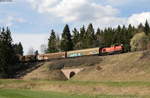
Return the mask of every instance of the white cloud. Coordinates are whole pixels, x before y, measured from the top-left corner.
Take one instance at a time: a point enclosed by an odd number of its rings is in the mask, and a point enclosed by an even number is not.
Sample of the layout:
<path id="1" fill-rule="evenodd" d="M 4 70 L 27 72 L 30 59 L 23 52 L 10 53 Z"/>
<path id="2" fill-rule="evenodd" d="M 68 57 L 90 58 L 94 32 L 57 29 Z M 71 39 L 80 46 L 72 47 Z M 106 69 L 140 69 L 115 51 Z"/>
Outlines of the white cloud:
<path id="1" fill-rule="evenodd" d="M 42 44 L 46 44 L 47 46 L 47 42 L 48 36 L 47 34 L 33 34 L 19 33 L 13 33 L 12 35 L 14 42 L 14 43 L 18 43 L 21 42 L 23 46 L 24 50 L 24 53 L 27 54 L 30 48 L 33 48 L 35 50 L 39 50 L 40 53 L 40 45 Z"/>
<path id="2" fill-rule="evenodd" d="M 9 26 L 9 27 L 13 25 L 15 22 L 20 23 L 25 23 L 26 21 L 26 20 L 22 18 L 18 18 L 13 16 L 7 16 L 7 17 L 1 20 L 0 19 L 0 24 L 2 24 L 4 26 Z"/>
<path id="3" fill-rule="evenodd" d="M 29 2 L 31 3 L 32 7 L 38 11 L 38 12 L 43 13 L 48 13 L 57 17 L 61 18 L 62 21 L 66 23 L 67 22 L 87 22 L 91 21 L 96 22 L 96 21 L 104 18 L 105 17 L 115 17 L 119 12 L 118 10 L 108 5 L 102 5 L 98 4 L 91 0 L 59 0 L 30 0 Z"/>
<path id="4" fill-rule="evenodd" d="M 130 2 L 132 0 L 105 0 L 108 4 L 115 5 L 120 5 Z"/>
<path id="5" fill-rule="evenodd" d="M 144 13 L 140 13 L 134 14 L 128 18 L 127 23 L 127 24 L 131 24 L 135 26 L 139 25 L 140 23 L 145 24 L 145 23 L 147 19 L 150 23 L 150 12 L 142 12 Z"/>

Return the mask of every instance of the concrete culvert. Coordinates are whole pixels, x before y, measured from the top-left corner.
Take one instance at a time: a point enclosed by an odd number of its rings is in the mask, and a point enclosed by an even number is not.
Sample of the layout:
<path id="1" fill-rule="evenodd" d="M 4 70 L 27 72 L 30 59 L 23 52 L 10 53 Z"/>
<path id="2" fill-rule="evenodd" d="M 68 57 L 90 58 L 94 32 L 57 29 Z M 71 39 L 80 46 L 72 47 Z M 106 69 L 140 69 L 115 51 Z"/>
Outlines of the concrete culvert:
<path id="1" fill-rule="evenodd" d="M 71 72 L 70 74 L 70 78 L 72 78 L 75 74 L 75 72 Z"/>

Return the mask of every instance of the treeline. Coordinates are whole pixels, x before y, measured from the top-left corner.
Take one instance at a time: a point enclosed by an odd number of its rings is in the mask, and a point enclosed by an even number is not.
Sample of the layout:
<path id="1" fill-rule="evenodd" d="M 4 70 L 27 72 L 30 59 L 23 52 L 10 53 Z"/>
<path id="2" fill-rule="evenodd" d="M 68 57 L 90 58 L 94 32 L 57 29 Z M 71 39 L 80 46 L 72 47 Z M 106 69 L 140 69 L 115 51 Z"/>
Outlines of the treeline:
<path id="1" fill-rule="evenodd" d="M 86 29 L 85 26 L 81 27 L 80 30 L 79 30 L 75 28 L 71 32 L 68 25 L 65 26 L 63 32 L 61 36 L 61 39 L 58 35 L 57 37 L 56 34 L 54 30 L 52 30 L 50 36 L 48 40 L 48 49 L 45 51 L 48 53 L 52 53 L 62 51 L 76 50 L 81 49 L 97 47 L 110 47 L 108 46 L 119 44 L 117 45 L 123 44 L 125 48 L 125 52 L 127 52 L 131 51 L 132 47 L 132 43 L 137 44 L 138 44 L 138 40 L 137 42 L 131 42 L 131 39 L 137 34 L 141 32 L 145 32 L 145 37 L 146 35 L 149 39 L 150 32 L 150 28 L 148 22 L 147 20 L 145 24 L 146 25 L 141 24 L 137 27 L 132 26 L 131 24 L 126 27 L 125 25 L 121 26 L 120 25 L 116 28 L 111 28 L 111 27 L 103 29 L 103 30 L 99 28 L 96 31 L 91 23 L 90 23 Z M 136 47 L 135 45 L 136 49 L 138 46 Z"/>
<path id="2" fill-rule="evenodd" d="M 19 67 L 20 67 L 19 64 L 20 63 L 19 58 L 20 55 L 23 55 L 23 48 L 21 43 L 17 44 L 13 44 L 13 39 L 12 41 L 11 33 L 9 29 L 9 28 L 4 28 L 0 29 L 0 78 L 8 78 L 13 77 L 14 74 Z"/>

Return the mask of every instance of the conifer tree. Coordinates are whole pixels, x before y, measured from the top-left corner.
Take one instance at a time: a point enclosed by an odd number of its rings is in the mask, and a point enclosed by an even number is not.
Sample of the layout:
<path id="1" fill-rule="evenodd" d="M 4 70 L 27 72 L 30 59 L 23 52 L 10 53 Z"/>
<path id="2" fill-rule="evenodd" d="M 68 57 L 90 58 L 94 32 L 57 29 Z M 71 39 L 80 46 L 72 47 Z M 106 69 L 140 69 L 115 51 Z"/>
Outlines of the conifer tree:
<path id="1" fill-rule="evenodd" d="M 23 47 L 20 41 L 19 44 L 16 44 L 13 46 L 16 54 L 23 56 Z"/>
<path id="2" fill-rule="evenodd" d="M 102 45 L 102 39 L 101 32 L 100 28 L 98 28 L 96 34 L 96 47 L 101 47 Z"/>
<path id="3" fill-rule="evenodd" d="M 16 65 L 19 61 L 19 60 L 15 53 L 12 42 L 11 33 L 9 29 L 7 27 L 6 31 L 3 27 L 1 34 L 0 32 L 0 77 L 7 78 L 9 78 L 13 76 L 14 72 L 15 65 L 16 66 L 18 65 Z"/>
<path id="4" fill-rule="evenodd" d="M 138 26 L 138 28 L 137 28 L 139 33 L 144 32 L 144 27 L 142 23 L 141 22 Z"/>
<path id="5" fill-rule="evenodd" d="M 58 52 L 56 42 L 57 41 L 56 36 L 54 30 L 53 31 L 52 29 L 51 34 L 48 40 L 48 51 L 46 52 L 50 53 L 53 53 Z"/>
<path id="6" fill-rule="evenodd" d="M 72 38 L 69 27 L 67 24 L 64 28 L 62 35 L 61 44 L 61 49 L 62 51 L 66 51 L 73 50 L 73 45 Z"/>
<path id="7" fill-rule="evenodd" d="M 149 35 L 150 33 L 150 27 L 148 21 L 146 19 L 144 31 L 146 34 L 147 35 Z"/>
<path id="8" fill-rule="evenodd" d="M 94 29 L 92 24 L 89 24 L 86 32 L 83 38 L 84 38 L 84 48 L 91 48 L 95 46 L 95 42 L 96 42 Z"/>
<path id="9" fill-rule="evenodd" d="M 85 41 L 84 37 L 86 32 L 84 25 L 81 29 L 80 27 L 80 36 L 79 37 L 81 49 L 84 49 L 84 39 Z"/>
<path id="10" fill-rule="evenodd" d="M 73 40 L 72 38 L 73 42 L 73 45 L 75 50 L 78 49 L 82 48 L 81 47 L 79 42 L 80 40 L 80 36 L 79 31 L 75 28 L 74 27 L 73 34 Z"/>

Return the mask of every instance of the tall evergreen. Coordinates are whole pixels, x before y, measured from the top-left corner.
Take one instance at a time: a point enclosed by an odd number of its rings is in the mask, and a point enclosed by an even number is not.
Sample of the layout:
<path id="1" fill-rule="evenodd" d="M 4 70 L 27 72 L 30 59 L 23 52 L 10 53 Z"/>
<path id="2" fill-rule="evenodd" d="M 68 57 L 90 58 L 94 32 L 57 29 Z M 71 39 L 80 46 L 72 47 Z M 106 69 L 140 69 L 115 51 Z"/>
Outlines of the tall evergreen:
<path id="1" fill-rule="evenodd" d="M 57 40 L 54 30 L 53 31 L 52 29 L 51 34 L 48 40 L 48 48 L 47 52 L 49 53 L 53 53 L 58 52 L 57 45 Z"/>
<path id="2" fill-rule="evenodd" d="M 145 24 L 144 31 L 146 34 L 147 35 L 149 35 L 150 33 L 150 27 L 148 21 L 146 20 Z"/>
<path id="3" fill-rule="evenodd" d="M 7 28 L 6 30 L 3 28 L 0 34 L 0 77 L 7 78 L 12 77 L 14 73 L 14 69 L 16 66 L 16 65 L 18 62 L 19 61 L 18 58 L 15 53 L 12 42 L 11 33 L 9 29 Z"/>
<path id="4" fill-rule="evenodd" d="M 16 44 L 13 46 L 16 54 L 23 56 L 23 47 L 20 41 L 19 44 Z"/>
<path id="5" fill-rule="evenodd" d="M 84 49 L 84 39 L 85 41 L 84 37 L 86 32 L 84 25 L 81 29 L 80 27 L 80 34 L 79 38 L 81 47 L 81 49 Z"/>
<path id="6" fill-rule="evenodd" d="M 80 49 L 81 47 L 80 40 L 80 36 L 79 31 L 75 28 L 74 27 L 73 33 L 73 37 L 72 37 L 74 49 Z"/>
<path id="7" fill-rule="evenodd" d="M 69 27 L 67 24 L 64 28 L 62 35 L 61 44 L 61 49 L 62 51 L 66 51 L 73 50 L 73 45 L 72 38 Z"/>
<path id="8" fill-rule="evenodd" d="M 98 28 L 96 34 L 96 47 L 98 47 L 102 46 L 102 37 L 100 28 Z"/>
<path id="9" fill-rule="evenodd" d="M 85 34 L 83 38 L 84 38 L 84 48 L 90 48 L 95 47 L 95 43 L 96 41 L 94 29 L 92 24 L 89 24 Z"/>
<path id="10" fill-rule="evenodd" d="M 138 32 L 141 32 L 139 33 L 144 32 L 144 28 L 145 28 L 141 22 L 140 25 L 139 23 L 137 30 L 138 28 Z"/>

